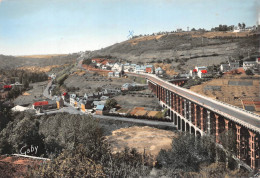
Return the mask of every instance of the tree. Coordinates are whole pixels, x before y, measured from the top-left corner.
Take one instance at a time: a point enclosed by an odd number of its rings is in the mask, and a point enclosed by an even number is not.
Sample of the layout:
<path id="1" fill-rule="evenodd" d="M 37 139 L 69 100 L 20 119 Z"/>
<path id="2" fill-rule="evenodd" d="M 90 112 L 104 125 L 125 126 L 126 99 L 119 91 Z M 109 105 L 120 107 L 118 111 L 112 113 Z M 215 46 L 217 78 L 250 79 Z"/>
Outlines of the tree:
<path id="1" fill-rule="evenodd" d="M 82 64 L 89 65 L 93 62 L 92 61 L 89 57 L 88 59 L 84 59 L 82 63 Z"/>
<path id="2" fill-rule="evenodd" d="M 245 23 L 242 23 L 242 29 L 245 29 L 246 26 Z"/>
<path id="3" fill-rule="evenodd" d="M 113 99 L 108 99 L 105 104 L 105 108 L 108 110 L 109 110 L 113 108 L 117 105 L 117 101 L 116 100 L 112 98 Z"/>
<path id="4" fill-rule="evenodd" d="M 243 28 L 242 27 L 241 23 L 238 23 L 238 24 L 239 29 Z"/>
<path id="5" fill-rule="evenodd" d="M 254 75 L 254 72 L 253 74 L 252 70 L 248 69 L 245 71 L 246 75 Z"/>
<path id="6" fill-rule="evenodd" d="M 214 145 L 216 144 L 207 137 L 199 139 L 199 138 L 195 139 L 194 135 L 186 134 L 182 134 L 176 138 L 174 138 L 172 143 L 172 147 L 170 151 L 162 150 L 160 152 L 157 158 L 157 167 L 162 167 L 174 170 L 175 171 L 198 171 L 199 169 L 200 164 L 204 162 L 209 162 L 213 159 L 210 159 L 214 156 L 214 152 L 215 148 Z"/>
<path id="7" fill-rule="evenodd" d="M 100 164 L 96 164 L 93 160 L 89 159 L 86 155 L 86 148 L 82 145 L 78 145 L 74 151 L 66 150 L 59 156 L 56 159 L 45 164 L 29 174 L 30 177 L 105 177 L 105 175 Z"/>
<path id="8" fill-rule="evenodd" d="M 0 100 L 0 119 L 1 117 L 0 122 L 0 133 L 1 131 L 1 130 L 5 128 L 7 124 L 11 121 L 11 108 L 7 106 L 3 105 L 3 104 Z"/>
<path id="9" fill-rule="evenodd" d="M 196 31 L 196 29 L 194 28 L 192 28 L 191 31 Z"/>

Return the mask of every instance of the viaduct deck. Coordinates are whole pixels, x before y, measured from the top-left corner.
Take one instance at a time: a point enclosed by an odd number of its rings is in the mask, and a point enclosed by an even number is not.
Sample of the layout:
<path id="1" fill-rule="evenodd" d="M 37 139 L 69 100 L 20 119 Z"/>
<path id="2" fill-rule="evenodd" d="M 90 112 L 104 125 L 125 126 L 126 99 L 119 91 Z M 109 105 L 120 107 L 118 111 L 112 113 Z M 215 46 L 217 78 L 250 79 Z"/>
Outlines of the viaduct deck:
<path id="1" fill-rule="evenodd" d="M 252 113 L 248 112 L 245 110 L 226 104 L 198 94 L 186 89 L 182 88 L 163 80 L 158 77 L 154 75 L 148 74 L 139 74 L 158 85 L 167 89 L 177 94 L 198 104 L 214 112 L 224 116 L 225 117 L 246 127 L 256 132 L 260 133 L 260 116 L 257 115 Z"/>

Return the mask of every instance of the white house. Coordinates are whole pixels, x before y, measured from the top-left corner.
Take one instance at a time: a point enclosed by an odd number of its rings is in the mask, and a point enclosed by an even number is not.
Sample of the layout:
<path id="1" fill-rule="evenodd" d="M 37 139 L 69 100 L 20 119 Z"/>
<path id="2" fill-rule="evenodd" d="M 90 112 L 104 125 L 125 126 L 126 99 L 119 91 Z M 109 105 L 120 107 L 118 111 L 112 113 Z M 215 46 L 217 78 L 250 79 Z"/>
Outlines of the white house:
<path id="1" fill-rule="evenodd" d="M 259 64 L 260 64 L 260 57 L 256 58 L 256 63 Z"/>
<path id="2" fill-rule="evenodd" d="M 226 72 L 230 70 L 230 68 L 229 64 L 221 64 L 220 67 L 220 71 L 222 72 Z"/>
<path id="3" fill-rule="evenodd" d="M 131 66 L 129 63 L 125 63 L 127 64 L 124 64 L 124 71 L 126 72 L 130 72 Z"/>
<path id="4" fill-rule="evenodd" d="M 162 68 L 160 67 L 159 67 L 155 69 L 155 74 L 160 75 L 162 75 L 164 72 Z"/>
<path id="5" fill-rule="evenodd" d="M 107 66 L 106 65 L 102 65 L 101 69 L 103 70 L 107 70 Z"/>
<path id="6" fill-rule="evenodd" d="M 143 65 L 139 66 L 141 65 L 137 65 L 136 68 L 135 72 L 138 73 L 145 73 L 146 71 L 146 67 Z"/>
<path id="7" fill-rule="evenodd" d="M 71 94 L 70 97 L 70 105 L 73 106 L 75 105 L 76 99 L 76 94 Z"/>
<path id="8" fill-rule="evenodd" d="M 200 70 L 197 74 L 199 78 L 203 78 L 208 75 L 207 72 L 207 70 Z"/>
<path id="9" fill-rule="evenodd" d="M 112 68 L 112 71 L 122 72 L 120 71 L 124 70 L 124 68 L 123 64 L 119 63 L 115 63 Z"/>
<path id="10" fill-rule="evenodd" d="M 207 70 L 207 67 L 203 66 L 198 67 L 198 66 L 195 67 L 196 71 L 197 72 L 198 72 L 202 70 Z"/>
<path id="11" fill-rule="evenodd" d="M 231 70 L 233 70 L 239 68 L 239 62 L 231 62 L 229 63 L 230 69 Z"/>
<path id="12" fill-rule="evenodd" d="M 138 65 L 134 64 L 131 64 L 131 67 L 129 72 L 136 72 L 136 66 Z"/>
<path id="13" fill-rule="evenodd" d="M 244 61 L 243 64 L 243 68 L 245 71 L 252 68 L 256 66 L 257 62 L 256 64 L 256 61 Z"/>

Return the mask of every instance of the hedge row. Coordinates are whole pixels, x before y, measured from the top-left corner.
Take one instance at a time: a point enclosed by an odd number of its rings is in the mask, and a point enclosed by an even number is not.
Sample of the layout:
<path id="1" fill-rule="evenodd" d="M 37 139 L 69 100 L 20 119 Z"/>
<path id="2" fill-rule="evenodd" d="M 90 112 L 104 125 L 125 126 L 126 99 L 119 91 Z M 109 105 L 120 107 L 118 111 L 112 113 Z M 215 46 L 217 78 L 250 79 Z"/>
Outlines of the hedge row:
<path id="1" fill-rule="evenodd" d="M 146 116 L 139 116 L 128 114 L 124 116 L 125 115 L 120 115 L 119 113 L 115 113 L 103 112 L 103 115 L 109 116 L 122 117 L 128 118 L 139 119 L 145 120 L 158 121 L 169 122 L 173 122 L 170 120 L 165 118 L 161 118 L 148 116 L 144 115 Z"/>

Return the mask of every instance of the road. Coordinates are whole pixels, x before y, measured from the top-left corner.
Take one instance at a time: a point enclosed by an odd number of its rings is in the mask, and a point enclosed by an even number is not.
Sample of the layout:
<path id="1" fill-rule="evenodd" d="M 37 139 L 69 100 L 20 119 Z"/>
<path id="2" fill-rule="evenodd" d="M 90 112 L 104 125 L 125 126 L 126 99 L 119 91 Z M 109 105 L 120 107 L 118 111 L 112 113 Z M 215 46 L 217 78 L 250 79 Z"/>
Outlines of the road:
<path id="1" fill-rule="evenodd" d="M 153 82 L 158 84 L 163 87 L 184 97 L 202 106 L 222 115 L 249 128 L 260 133 L 260 116 L 258 116 L 242 110 L 225 104 L 200 95 L 172 84 L 161 79 L 153 75 L 145 74 L 144 74 L 146 78 Z"/>

